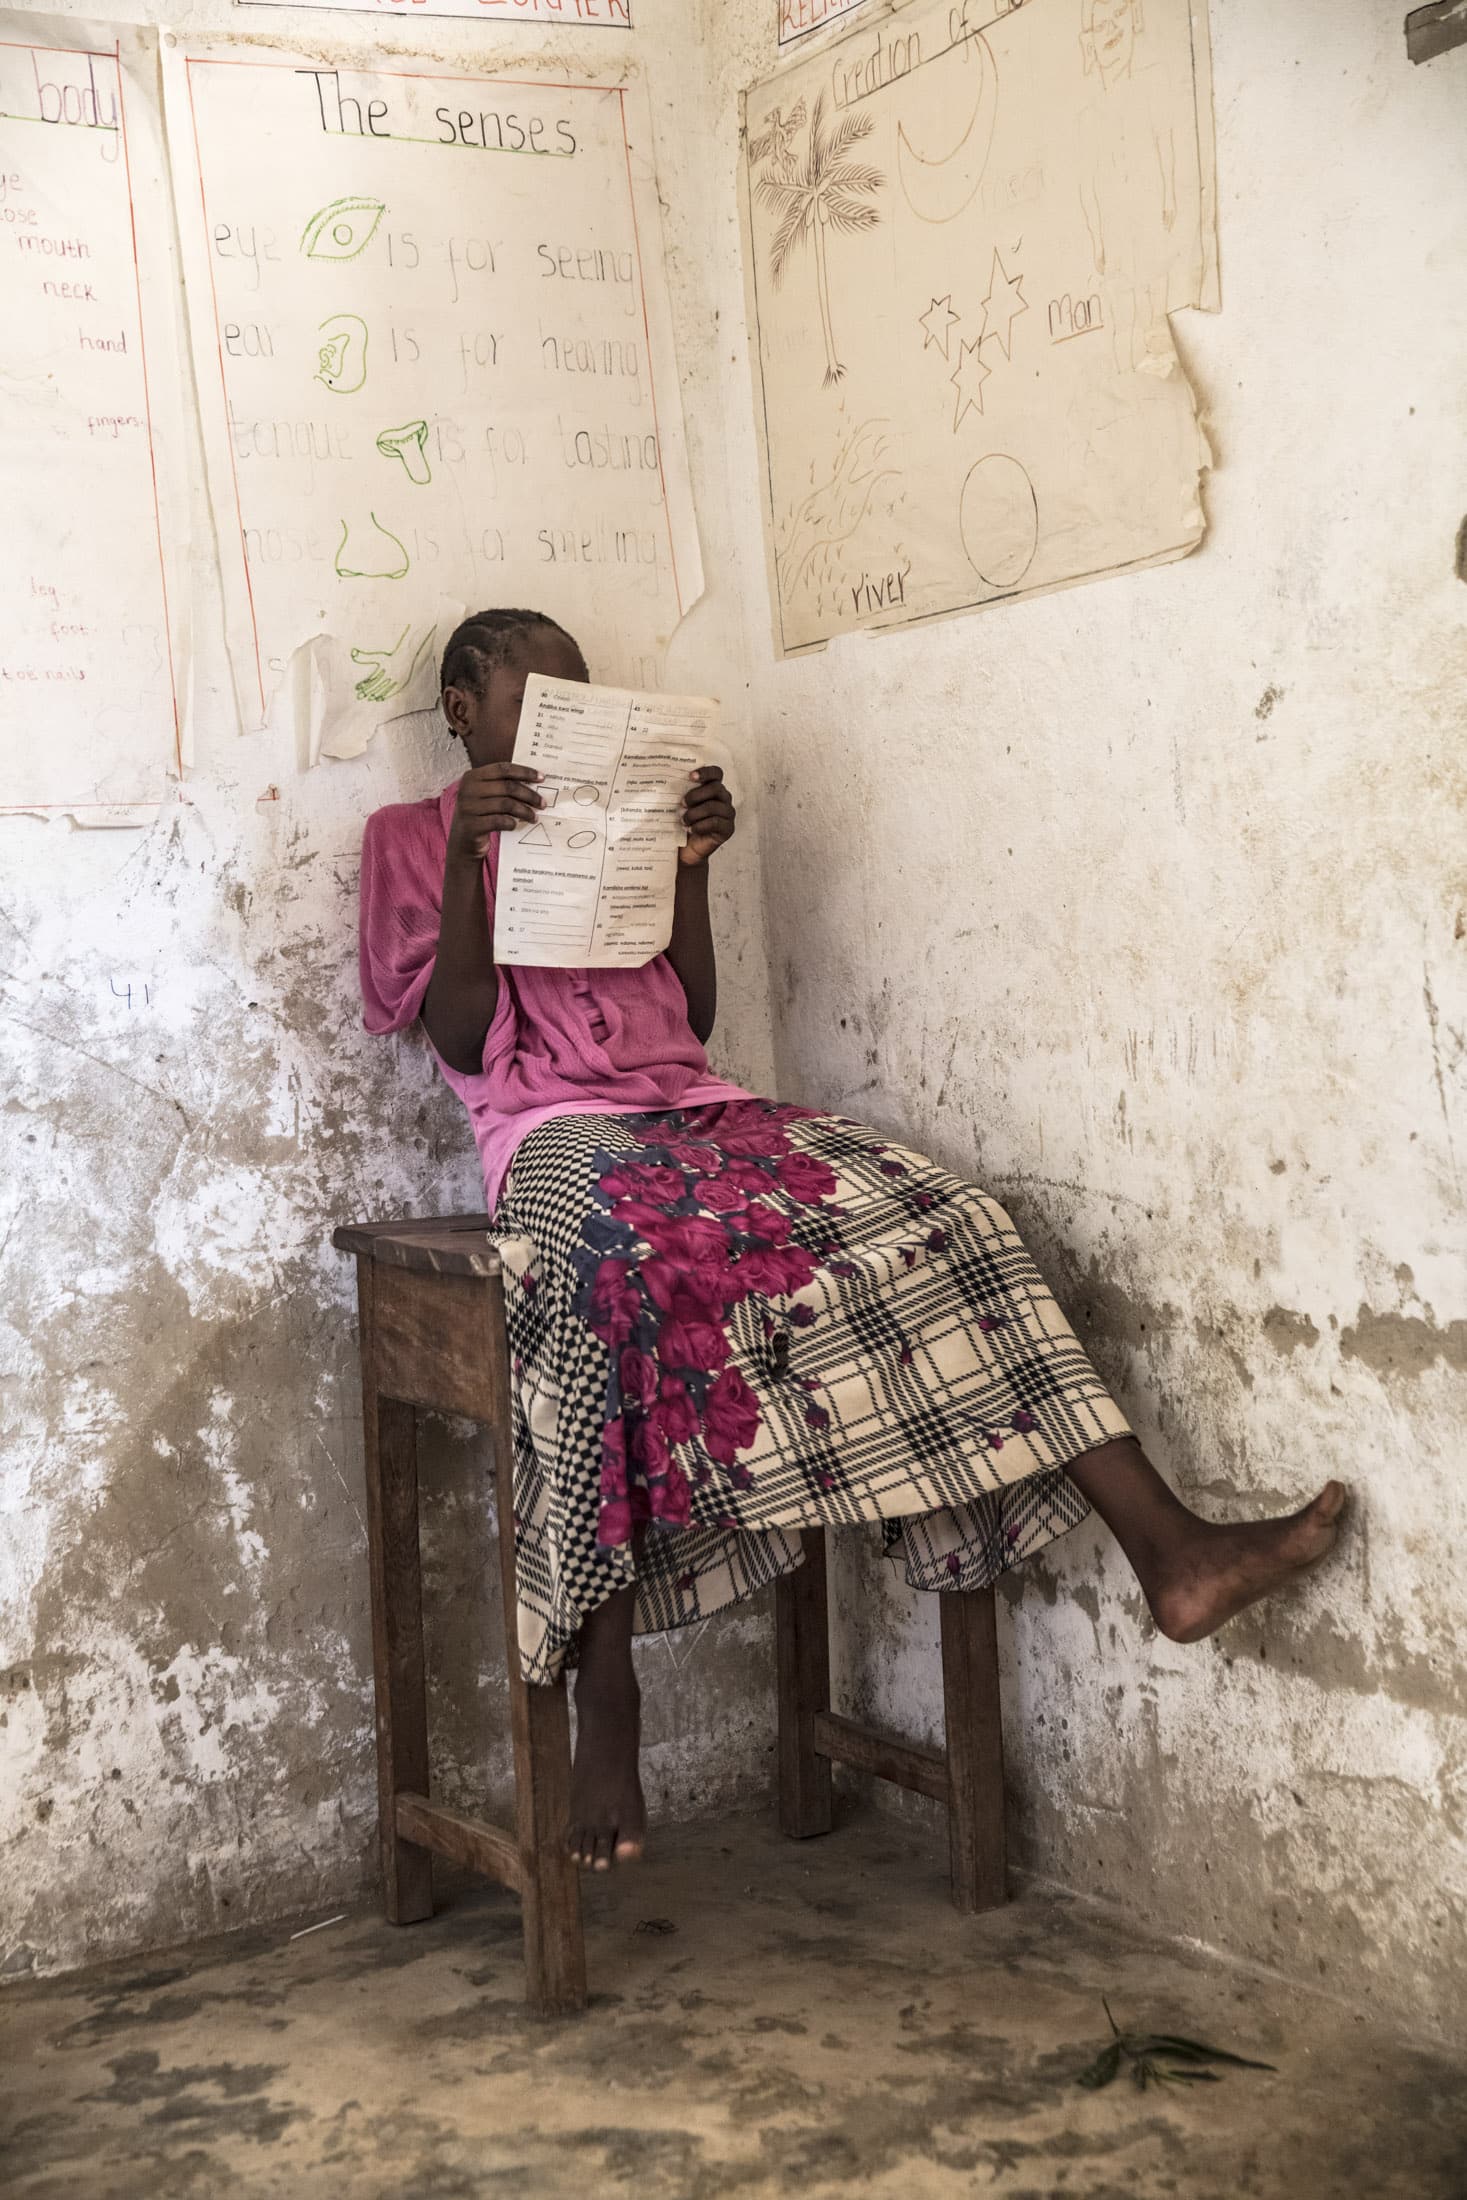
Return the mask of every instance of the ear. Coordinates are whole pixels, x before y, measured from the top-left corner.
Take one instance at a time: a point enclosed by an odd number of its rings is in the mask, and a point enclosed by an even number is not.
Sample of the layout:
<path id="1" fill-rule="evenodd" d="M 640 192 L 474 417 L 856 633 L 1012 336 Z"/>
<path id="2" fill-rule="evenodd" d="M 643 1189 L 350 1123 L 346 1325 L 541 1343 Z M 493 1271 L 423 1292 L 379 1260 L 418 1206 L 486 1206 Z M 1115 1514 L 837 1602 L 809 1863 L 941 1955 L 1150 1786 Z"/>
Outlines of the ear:
<path id="1" fill-rule="evenodd" d="M 1144 15 L 1143 0 L 1132 0 L 1133 29 L 1136 34 L 1140 34 L 1144 29 Z"/>
<path id="2" fill-rule="evenodd" d="M 441 708 L 451 736 L 457 740 L 465 740 L 468 715 L 466 700 L 462 690 L 453 686 L 444 688 L 441 697 Z"/>
<path id="3" fill-rule="evenodd" d="M 1079 41 L 1082 55 L 1083 74 L 1087 76 L 1093 73 L 1095 68 L 1095 54 L 1093 36 L 1090 32 L 1082 30 Z"/>

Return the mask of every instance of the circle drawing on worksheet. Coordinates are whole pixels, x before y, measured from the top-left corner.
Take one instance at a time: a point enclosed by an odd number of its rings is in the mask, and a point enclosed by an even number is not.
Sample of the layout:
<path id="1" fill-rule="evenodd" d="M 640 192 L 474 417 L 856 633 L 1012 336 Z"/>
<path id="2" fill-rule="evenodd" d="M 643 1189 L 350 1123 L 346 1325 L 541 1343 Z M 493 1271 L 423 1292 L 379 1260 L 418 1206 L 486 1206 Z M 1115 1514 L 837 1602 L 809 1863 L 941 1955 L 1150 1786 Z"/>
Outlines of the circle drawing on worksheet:
<path id="1" fill-rule="evenodd" d="M 573 799 L 577 804 L 588 805 L 596 803 L 599 798 L 599 790 L 594 784 L 584 784 L 574 788 Z"/>
<path id="2" fill-rule="evenodd" d="M 959 525 L 966 556 L 981 579 L 996 589 L 1013 589 L 1025 575 L 1036 553 L 1038 540 L 1037 500 L 1031 479 L 1020 462 L 1005 454 L 989 454 L 975 463 L 966 476 L 960 498 Z"/>
<path id="3" fill-rule="evenodd" d="M 597 836 L 591 829 L 574 833 L 569 836 L 566 845 L 571 849 L 580 849 L 594 844 Z"/>

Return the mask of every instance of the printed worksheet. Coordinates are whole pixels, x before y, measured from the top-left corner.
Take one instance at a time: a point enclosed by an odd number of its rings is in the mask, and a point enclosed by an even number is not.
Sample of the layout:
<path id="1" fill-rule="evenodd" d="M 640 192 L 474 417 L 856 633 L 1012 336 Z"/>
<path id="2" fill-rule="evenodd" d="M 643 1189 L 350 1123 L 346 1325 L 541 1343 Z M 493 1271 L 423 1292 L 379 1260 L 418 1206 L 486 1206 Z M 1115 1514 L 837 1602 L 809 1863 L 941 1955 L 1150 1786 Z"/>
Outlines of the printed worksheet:
<path id="1" fill-rule="evenodd" d="M 693 771 L 713 759 L 719 705 L 710 699 L 622 690 L 533 675 L 527 683 L 513 758 L 541 772 L 542 813 L 536 823 L 501 837 L 494 928 L 495 963 L 577 968 L 644 965 L 665 949 L 671 936 L 683 807 Z"/>

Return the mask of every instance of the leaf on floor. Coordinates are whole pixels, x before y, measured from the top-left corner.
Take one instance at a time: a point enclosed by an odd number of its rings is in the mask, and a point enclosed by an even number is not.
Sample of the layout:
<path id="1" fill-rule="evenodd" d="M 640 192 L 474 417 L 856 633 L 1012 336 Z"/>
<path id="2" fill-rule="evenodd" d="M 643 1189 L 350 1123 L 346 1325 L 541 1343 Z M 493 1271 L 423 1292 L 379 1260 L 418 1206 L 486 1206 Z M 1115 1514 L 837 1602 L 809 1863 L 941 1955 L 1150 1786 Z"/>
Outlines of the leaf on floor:
<path id="1" fill-rule="evenodd" d="M 1277 2067 L 1179 2035 L 1120 2030 L 1105 1999 L 1101 2000 L 1113 2037 L 1085 2069 L 1077 2073 L 1076 2082 L 1090 2091 L 1107 2087 L 1127 2066 L 1136 2086 L 1143 2091 L 1151 2085 L 1218 2081 L 1221 2072 L 1210 2065 L 1273 2071 Z"/>

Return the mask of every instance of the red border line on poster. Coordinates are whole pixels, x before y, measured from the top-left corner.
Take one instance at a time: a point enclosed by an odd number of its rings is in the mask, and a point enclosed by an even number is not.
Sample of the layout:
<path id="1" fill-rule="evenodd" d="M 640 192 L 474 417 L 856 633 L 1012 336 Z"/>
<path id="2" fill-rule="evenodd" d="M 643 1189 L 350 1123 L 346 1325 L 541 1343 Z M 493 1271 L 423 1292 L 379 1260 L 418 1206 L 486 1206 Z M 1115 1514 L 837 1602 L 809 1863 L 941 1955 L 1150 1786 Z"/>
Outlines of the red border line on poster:
<path id="1" fill-rule="evenodd" d="M 636 243 L 639 291 L 644 333 L 649 327 L 635 200 L 630 140 L 626 128 L 624 87 L 567 82 L 540 78 L 472 78 L 460 72 L 373 69 L 362 73 L 423 81 L 526 86 L 601 97 L 616 96 L 626 167 L 630 211 Z M 210 231 L 196 103 L 193 94 L 193 70 L 205 67 L 297 69 L 293 61 L 269 62 L 254 58 L 230 59 L 188 56 L 186 67 L 206 247 Z M 228 437 L 241 555 L 250 610 L 256 674 L 262 718 L 266 703 L 260 647 L 232 439 Z M 649 341 L 648 378 L 658 450 L 659 478 L 674 588 L 681 618 L 683 607 L 672 521 L 667 499 L 660 430 L 657 419 L 656 379 L 651 360 Z M 211 304 L 226 423 L 231 415 L 212 257 L 210 255 Z"/>
<path id="2" fill-rule="evenodd" d="M 137 244 L 137 224 L 127 127 L 126 86 L 119 41 L 110 49 L 61 48 L 7 40 L 1 41 L 9 50 L 29 52 L 33 57 L 57 52 L 112 61 L 116 71 L 120 125 L 119 134 L 123 150 L 136 297 L 139 356 L 142 373 L 159 576 L 173 716 L 175 773 L 180 784 L 183 778 L 182 737 L 166 566 L 163 552 L 158 477 Z M 36 813 L 48 810 L 71 812 L 118 809 L 117 803 L 64 801 L 57 803 L 34 803 L 21 806 L 0 805 L 0 814 Z"/>
<path id="3" fill-rule="evenodd" d="M 863 4 L 863 0 L 777 0 L 777 47 L 784 50 L 817 31 L 846 17 Z"/>

